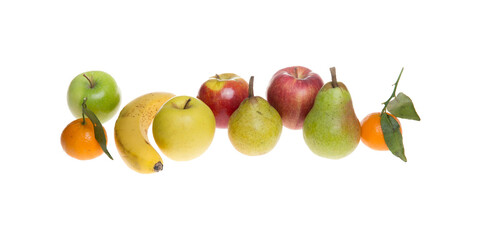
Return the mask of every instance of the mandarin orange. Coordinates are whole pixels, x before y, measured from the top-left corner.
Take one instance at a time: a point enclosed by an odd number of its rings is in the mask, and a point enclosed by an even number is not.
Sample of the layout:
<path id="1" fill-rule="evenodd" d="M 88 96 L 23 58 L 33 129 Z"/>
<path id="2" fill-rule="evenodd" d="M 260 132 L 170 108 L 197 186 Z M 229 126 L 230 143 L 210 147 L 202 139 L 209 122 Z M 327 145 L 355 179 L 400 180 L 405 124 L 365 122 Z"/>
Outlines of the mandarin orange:
<path id="1" fill-rule="evenodd" d="M 366 116 L 361 122 L 361 139 L 364 144 L 374 150 L 385 151 L 389 149 L 385 142 L 383 132 L 381 127 L 380 118 L 380 112 L 375 112 L 377 113 L 372 113 Z M 399 123 L 400 127 L 400 132 L 402 132 L 400 121 L 396 117 L 389 113 L 386 113 L 391 116 Z"/>
<path id="2" fill-rule="evenodd" d="M 94 127 L 90 119 L 86 118 L 84 123 L 82 118 L 78 118 L 80 119 L 75 120 L 66 126 L 61 135 L 61 144 L 65 152 L 72 157 L 81 160 L 87 160 L 95 158 L 101 155 L 103 151 L 100 145 L 95 138 Z M 104 128 L 105 136 L 106 138 L 106 133 Z"/>

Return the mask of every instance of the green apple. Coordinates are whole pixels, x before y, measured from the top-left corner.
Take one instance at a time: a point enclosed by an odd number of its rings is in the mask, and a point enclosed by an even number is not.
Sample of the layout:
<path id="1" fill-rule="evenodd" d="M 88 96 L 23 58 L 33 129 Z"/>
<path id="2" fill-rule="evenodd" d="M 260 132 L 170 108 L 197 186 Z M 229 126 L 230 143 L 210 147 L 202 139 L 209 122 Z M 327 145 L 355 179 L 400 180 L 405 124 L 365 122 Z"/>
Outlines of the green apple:
<path id="1" fill-rule="evenodd" d="M 86 104 L 88 108 L 95 113 L 95 114 L 102 123 L 107 121 L 113 117 L 119 109 L 120 103 L 120 91 L 113 77 L 106 73 L 101 71 L 88 71 L 90 72 L 85 72 L 78 75 L 71 81 L 67 95 L 67 99 L 69 107 L 73 115 L 77 118 L 82 117 L 82 105 L 84 97 L 88 98 Z"/>
<path id="2" fill-rule="evenodd" d="M 154 118 L 152 129 L 154 138 L 161 151 L 170 159 L 180 161 L 184 161 L 193 159 L 205 152 L 212 142 L 214 136 L 216 124 L 214 114 L 208 106 L 200 100 L 196 98 L 187 96 L 177 96 L 165 103 Z"/>

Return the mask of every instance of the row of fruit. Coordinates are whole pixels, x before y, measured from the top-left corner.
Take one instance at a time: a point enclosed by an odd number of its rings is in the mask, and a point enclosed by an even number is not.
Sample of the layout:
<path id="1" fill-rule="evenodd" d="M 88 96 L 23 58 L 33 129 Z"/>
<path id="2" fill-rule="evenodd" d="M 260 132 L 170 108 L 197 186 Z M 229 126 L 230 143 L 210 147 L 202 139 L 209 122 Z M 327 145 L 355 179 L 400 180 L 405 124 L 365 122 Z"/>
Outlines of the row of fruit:
<path id="1" fill-rule="evenodd" d="M 154 92 L 143 95 L 131 101 L 123 107 L 119 114 L 114 127 L 114 136 L 117 149 L 121 157 L 129 167 L 140 173 L 153 173 L 163 169 L 163 159 L 150 143 L 148 137 L 148 130 L 151 124 L 155 141 L 162 153 L 172 160 L 184 161 L 196 158 L 206 151 L 213 139 L 216 128 L 228 128 L 228 136 L 235 149 L 244 154 L 250 156 L 266 154 L 274 148 L 280 137 L 283 126 L 292 129 L 302 129 L 305 142 L 312 152 L 322 157 L 333 159 L 343 158 L 355 150 L 360 140 L 373 150 L 388 150 L 406 162 L 400 124 L 397 117 L 416 120 L 420 120 L 411 100 L 403 93 L 395 94 L 402 71 L 397 79 L 393 93 L 385 103 L 381 112 L 370 114 L 360 123 L 355 113 L 350 93 L 344 83 L 337 81 L 335 68 L 331 68 L 332 81 L 325 84 L 319 75 L 304 67 L 296 66 L 279 70 L 273 75 L 267 90 L 267 99 L 254 95 L 253 89 L 254 77 L 250 78 L 249 83 L 236 74 L 226 73 L 213 76 L 201 85 L 197 97 L 179 96 L 165 92 Z M 109 74 L 99 71 L 81 73 L 73 79 L 69 87 L 67 97 L 70 110 L 77 119 L 67 126 L 62 133 L 61 142 L 64 149 L 70 156 L 79 159 L 91 159 L 105 153 L 112 158 L 106 147 L 107 138 L 106 133 L 101 124 L 112 118 L 120 108 L 120 94 L 116 82 Z"/>

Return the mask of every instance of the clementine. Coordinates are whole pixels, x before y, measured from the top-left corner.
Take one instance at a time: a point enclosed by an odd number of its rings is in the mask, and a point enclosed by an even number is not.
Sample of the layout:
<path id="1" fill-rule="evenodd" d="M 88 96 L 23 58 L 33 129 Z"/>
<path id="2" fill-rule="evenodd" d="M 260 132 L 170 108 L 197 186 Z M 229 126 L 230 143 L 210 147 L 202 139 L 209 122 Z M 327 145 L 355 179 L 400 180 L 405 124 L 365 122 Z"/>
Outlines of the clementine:
<path id="1" fill-rule="evenodd" d="M 388 147 L 385 142 L 383 132 L 381 126 L 380 118 L 381 112 L 375 112 L 377 113 L 372 113 L 366 116 L 361 122 L 361 139 L 364 144 L 372 149 L 382 151 L 388 150 Z M 400 132 L 402 131 L 401 126 L 399 121 L 396 117 L 389 113 L 386 113 L 391 116 L 399 123 L 400 127 Z"/>
<path id="2" fill-rule="evenodd" d="M 103 151 L 100 145 L 96 139 L 95 140 L 94 128 L 93 124 L 89 118 L 85 118 L 85 122 L 84 123 L 83 118 L 79 118 L 70 123 L 63 131 L 61 135 L 61 143 L 64 150 L 67 154 L 74 158 L 81 160 L 87 160 L 95 158 L 101 155 Z M 105 138 L 106 136 L 105 129 L 103 129 L 105 133 Z"/>

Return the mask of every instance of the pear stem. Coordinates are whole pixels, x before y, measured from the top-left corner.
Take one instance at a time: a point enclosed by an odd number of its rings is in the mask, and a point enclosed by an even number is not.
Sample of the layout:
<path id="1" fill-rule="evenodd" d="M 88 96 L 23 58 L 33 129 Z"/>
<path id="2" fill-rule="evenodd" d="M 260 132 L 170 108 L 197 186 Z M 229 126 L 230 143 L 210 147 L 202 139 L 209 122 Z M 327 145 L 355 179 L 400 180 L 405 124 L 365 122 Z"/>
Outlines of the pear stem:
<path id="1" fill-rule="evenodd" d="M 397 79 L 397 80 L 394 85 L 394 89 L 392 94 L 387 101 L 382 104 L 384 104 L 384 108 L 382 109 L 381 113 L 384 113 L 386 110 L 387 106 L 393 97 L 394 98 L 396 96 L 396 92 L 399 81 L 404 69 L 403 66 L 401 70 L 401 71 Z"/>
<path id="2" fill-rule="evenodd" d="M 332 87 L 334 88 L 338 87 L 337 79 L 336 75 L 336 71 L 335 67 L 331 67 L 330 70 L 332 78 Z"/>
<path id="3" fill-rule="evenodd" d="M 294 69 L 294 73 L 295 75 L 294 74 L 295 78 L 298 78 L 298 67 L 295 67 Z"/>
<path id="4" fill-rule="evenodd" d="M 215 74 L 216 79 L 220 80 L 220 76 L 217 74 Z"/>
<path id="5" fill-rule="evenodd" d="M 183 108 L 183 109 L 187 109 L 189 107 L 187 106 L 191 100 L 191 98 L 189 98 L 186 102 Z"/>
<path id="6" fill-rule="evenodd" d="M 249 85 L 248 94 L 249 98 L 250 98 L 254 96 L 253 88 L 254 76 L 251 76 L 249 81 Z"/>
<path id="7" fill-rule="evenodd" d="M 87 77 L 87 76 L 84 72 L 83 76 L 89 81 L 90 87 L 91 88 L 95 87 L 94 86 L 94 85 L 91 79 Z"/>

